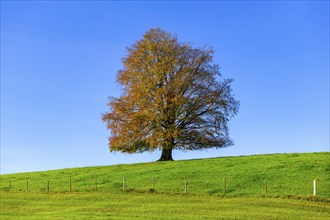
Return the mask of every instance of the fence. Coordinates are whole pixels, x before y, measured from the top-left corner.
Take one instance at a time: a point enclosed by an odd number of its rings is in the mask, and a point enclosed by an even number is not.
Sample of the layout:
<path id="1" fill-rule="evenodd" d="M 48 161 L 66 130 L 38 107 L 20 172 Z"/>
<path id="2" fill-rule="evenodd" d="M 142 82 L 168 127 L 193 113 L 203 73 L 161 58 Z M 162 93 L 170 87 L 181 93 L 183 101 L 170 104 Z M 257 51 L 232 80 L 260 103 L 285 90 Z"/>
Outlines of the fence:
<path id="1" fill-rule="evenodd" d="M 234 187 L 232 183 L 235 180 L 223 177 L 223 182 L 219 181 L 217 186 L 210 186 L 206 183 L 202 184 L 194 182 L 193 179 L 189 180 L 184 178 L 183 180 L 171 181 L 171 185 L 164 186 L 160 180 L 152 176 L 149 187 L 146 181 L 145 183 L 139 184 L 135 181 L 130 182 L 126 177 L 123 177 L 121 184 L 119 181 L 113 182 L 107 179 L 98 178 L 96 175 L 95 178 L 83 179 L 84 180 L 78 179 L 68 178 L 67 181 L 59 180 L 53 180 L 45 179 L 43 187 L 41 183 L 44 181 L 39 180 L 35 182 L 33 180 L 26 180 L 23 188 L 22 180 L 17 181 L 13 180 L 9 180 L 8 187 L 2 187 L 2 190 L 12 191 L 41 192 L 72 192 L 101 191 L 115 191 L 113 190 L 122 191 L 152 192 L 173 193 L 180 193 L 203 194 L 232 195 L 249 194 L 249 193 L 239 193 L 243 191 L 238 183 Z M 257 194 L 268 197 L 270 189 L 269 186 L 269 181 L 265 177 L 258 185 L 254 184 L 253 190 L 250 191 L 252 195 Z M 317 196 L 316 180 L 313 180 L 312 184 L 310 184 L 310 188 L 306 191 L 313 192 L 308 195 Z M 279 194 L 278 190 L 274 189 L 272 194 Z M 234 189 L 235 187 L 239 189 Z"/>

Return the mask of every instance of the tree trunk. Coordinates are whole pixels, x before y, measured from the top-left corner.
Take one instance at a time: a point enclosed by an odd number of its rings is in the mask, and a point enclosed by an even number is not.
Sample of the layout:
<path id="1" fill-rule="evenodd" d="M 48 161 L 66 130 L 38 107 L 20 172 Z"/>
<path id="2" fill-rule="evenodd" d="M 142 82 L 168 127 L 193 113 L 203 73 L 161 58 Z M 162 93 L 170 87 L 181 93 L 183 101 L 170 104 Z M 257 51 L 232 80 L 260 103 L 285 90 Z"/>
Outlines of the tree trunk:
<path id="1" fill-rule="evenodd" d="M 157 161 L 173 161 L 172 154 L 172 149 L 168 149 L 164 148 L 162 150 L 162 154 L 159 160 Z"/>

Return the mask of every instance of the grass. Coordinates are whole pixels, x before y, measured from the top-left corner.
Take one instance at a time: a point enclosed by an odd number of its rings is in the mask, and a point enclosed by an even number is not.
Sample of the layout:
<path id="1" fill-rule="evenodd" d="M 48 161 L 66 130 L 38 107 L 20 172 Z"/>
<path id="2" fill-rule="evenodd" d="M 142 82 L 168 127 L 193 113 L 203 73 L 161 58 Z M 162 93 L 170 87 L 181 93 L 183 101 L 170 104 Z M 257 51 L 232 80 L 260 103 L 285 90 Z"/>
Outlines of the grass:
<path id="1" fill-rule="evenodd" d="M 226 177 L 227 187 L 226 194 L 232 196 L 241 196 L 245 195 L 254 196 L 259 196 L 264 194 L 264 179 L 267 178 L 268 196 L 275 196 L 291 195 L 300 196 L 310 196 L 313 192 L 312 183 L 315 178 L 317 181 L 317 196 L 330 198 L 330 153 L 307 153 L 303 154 L 282 154 L 230 157 L 207 159 L 166 162 L 159 162 L 109 166 L 66 169 L 38 172 L 1 175 L 0 190 L 9 190 L 9 183 L 11 180 L 11 191 L 26 191 L 26 181 L 29 180 L 29 192 L 46 192 L 46 184 L 49 179 L 51 192 L 64 192 L 69 190 L 69 178 L 72 178 L 72 190 L 82 192 L 94 191 L 96 187 L 95 183 L 97 178 L 97 191 L 118 192 L 122 190 L 122 185 L 123 177 L 126 178 L 127 191 L 146 192 L 151 188 L 153 177 L 155 180 L 155 190 L 159 193 L 172 193 L 177 194 L 183 193 L 184 189 L 184 181 L 186 180 L 188 184 L 188 193 L 199 195 L 223 195 L 223 178 Z"/>
<path id="2" fill-rule="evenodd" d="M 256 218 L 265 219 L 330 219 L 330 153 L 304 153 L 302 154 L 282 154 L 230 157 L 194 160 L 146 163 L 110 166 L 77 168 L 28 173 L 1 175 L 0 191 L 1 195 L 1 219 L 76 219 L 107 218 L 130 219 L 134 218 L 147 219 L 248 219 Z M 317 179 L 317 197 L 312 197 L 313 189 L 313 179 Z M 122 178 L 126 178 L 126 193 L 122 189 Z M 226 194 L 224 197 L 223 182 L 225 176 L 227 184 Z M 264 178 L 267 178 L 267 198 L 265 197 L 264 184 Z M 184 195 L 184 181 L 188 182 L 188 193 Z M 151 191 L 152 179 L 155 178 L 155 192 Z M 49 179 L 51 192 L 47 193 L 46 184 Z M 72 192 L 69 192 L 69 178 L 72 178 Z M 29 189 L 26 193 L 26 180 L 29 180 Z M 9 185 L 11 180 L 11 190 Z"/>
<path id="3" fill-rule="evenodd" d="M 330 203 L 310 202 L 305 200 L 301 200 L 249 197 L 241 197 L 231 198 L 210 196 L 182 195 L 145 194 L 137 193 L 113 193 L 91 192 L 61 193 L 47 193 L 4 192 L 1 202 L 1 219 L 257 219 L 329 219 L 329 215 Z"/>

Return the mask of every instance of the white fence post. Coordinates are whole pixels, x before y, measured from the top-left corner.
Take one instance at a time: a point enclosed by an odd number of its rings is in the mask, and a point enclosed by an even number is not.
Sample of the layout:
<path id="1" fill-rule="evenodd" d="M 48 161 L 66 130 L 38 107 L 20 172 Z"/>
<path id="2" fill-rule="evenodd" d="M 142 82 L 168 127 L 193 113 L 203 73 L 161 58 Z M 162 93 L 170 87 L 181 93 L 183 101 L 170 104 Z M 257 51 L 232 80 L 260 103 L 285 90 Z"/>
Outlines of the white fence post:
<path id="1" fill-rule="evenodd" d="M 313 196 L 316 196 L 316 180 L 314 180 L 313 183 Z"/>

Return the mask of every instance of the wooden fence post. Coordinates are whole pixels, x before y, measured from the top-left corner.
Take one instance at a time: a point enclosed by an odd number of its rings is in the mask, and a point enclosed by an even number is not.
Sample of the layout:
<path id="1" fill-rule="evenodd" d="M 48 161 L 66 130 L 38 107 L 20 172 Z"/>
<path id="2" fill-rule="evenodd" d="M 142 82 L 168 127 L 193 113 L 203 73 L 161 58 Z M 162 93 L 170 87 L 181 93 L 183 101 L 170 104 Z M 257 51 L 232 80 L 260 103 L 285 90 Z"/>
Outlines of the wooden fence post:
<path id="1" fill-rule="evenodd" d="M 152 189 L 154 192 L 154 177 L 152 177 Z"/>
<path id="2" fill-rule="evenodd" d="M 187 181 L 185 179 L 184 184 L 184 192 L 187 193 Z"/>
<path id="3" fill-rule="evenodd" d="M 95 190 L 97 191 L 98 190 L 97 186 L 98 182 L 97 181 L 97 177 L 95 177 Z"/>
<path id="4" fill-rule="evenodd" d="M 49 180 L 47 180 L 46 189 L 47 187 L 47 189 L 48 194 L 50 190 L 49 189 Z"/>
<path id="5" fill-rule="evenodd" d="M 10 179 L 9 181 L 9 189 L 10 191 L 12 187 L 12 183 Z"/>
<path id="6" fill-rule="evenodd" d="M 267 180 L 265 177 L 264 182 L 264 191 L 266 198 L 267 196 Z"/>
<path id="7" fill-rule="evenodd" d="M 69 181 L 69 190 L 71 193 L 72 189 L 72 180 L 70 176 Z"/>
<path id="8" fill-rule="evenodd" d="M 226 177 L 224 177 L 223 182 L 223 187 L 224 195 L 226 195 Z"/>
<path id="9" fill-rule="evenodd" d="M 125 192 L 126 188 L 126 179 L 127 178 L 123 177 L 123 189 Z"/>
<path id="10" fill-rule="evenodd" d="M 29 186 L 28 181 L 27 179 L 26 184 L 26 191 L 28 191 Z"/>

